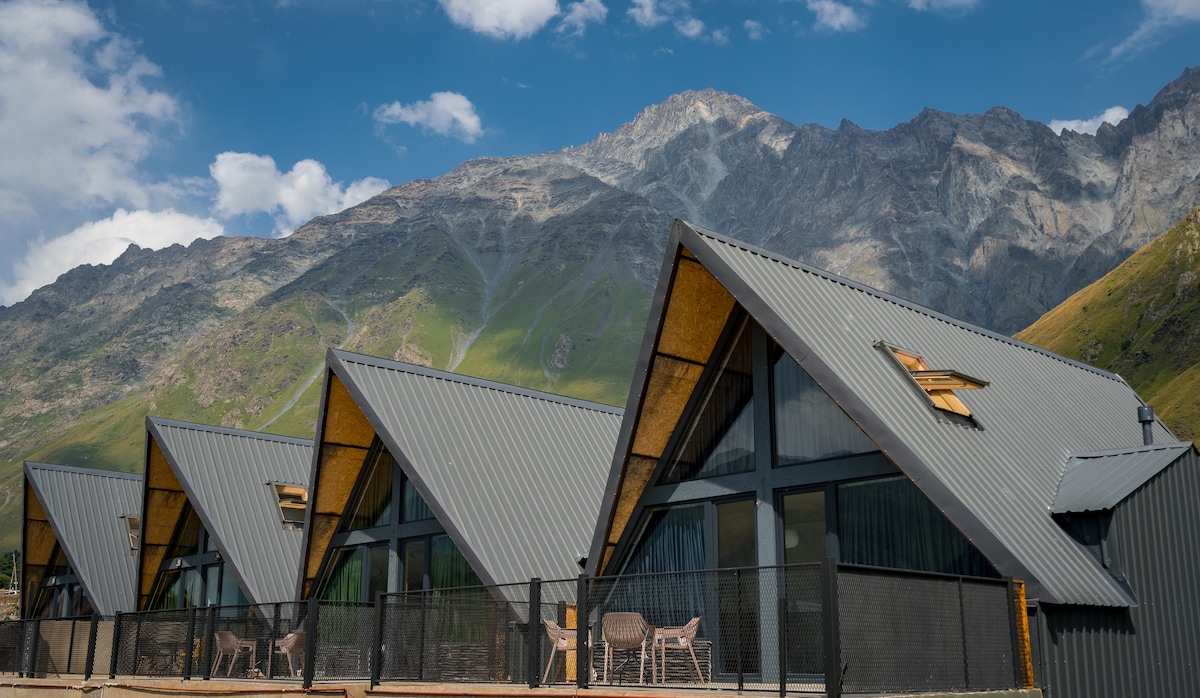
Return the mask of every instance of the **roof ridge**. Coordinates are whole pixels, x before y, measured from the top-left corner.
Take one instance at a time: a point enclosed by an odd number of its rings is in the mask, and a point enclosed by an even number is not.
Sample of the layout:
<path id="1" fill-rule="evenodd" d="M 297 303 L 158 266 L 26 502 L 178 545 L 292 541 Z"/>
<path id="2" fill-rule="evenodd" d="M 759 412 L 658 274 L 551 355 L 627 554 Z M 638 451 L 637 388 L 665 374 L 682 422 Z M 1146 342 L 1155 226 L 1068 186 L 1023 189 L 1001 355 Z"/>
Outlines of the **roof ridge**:
<path id="1" fill-rule="evenodd" d="M 140 473 L 111 470 L 103 468 L 91 468 L 80 466 L 72 466 L 50 463 L 30 461 L 24 461 L 25 468 L 58 472 L 68 472 L 101 477 L 110 477 L 131 480 L 141 480 L 144 476 Z"/>
<path id="2" fill-rule="evenodd" d="M 895 304 L 906 309 L 987 338 L 1040 354 L 1050 358 L 1123 384 L 1128 384 L 1121 376 L 1063 356 L 1042 348 L 942 313 L 914 302 L 833 273 L 724 235 L 680 219 L 682 223 L 700 235 L 773 261 L 791 266 L 799 270 Z"/>
<path id="3" fill-rule="evenodd" d="M 279 443 L 285 443 L 312 447 L 315 442 L 311 439 L 307 439 L 257 431 L 231 428 L 205 424 L 148 416 L 147 421 L 161 427 L 163 426 L 219 434 Z"/>
<path id="4" fill-rule="evenodd" d="M 1191 441 L 1177 441 L 1172 442 L 1139 446 L 1084 452 L 1077 452 L 1068 454 L 1068 460 L 1074 458 L 1079 459 L 1094 458 L 1150 452 L 1162 450 L 1185 449 L 1193 446 Z"/>
<path id="5" fill-rule="evenodd" d="M 341 359 L 362 364 L 460 384 L 506 393 L 566 406 L 620 416 L 624 413 L 622 408 L 602 403 L 575 398 L 505 383 L 412 364 L 404 362 L 337 349 L 330 349 L 330 353 Z"/>

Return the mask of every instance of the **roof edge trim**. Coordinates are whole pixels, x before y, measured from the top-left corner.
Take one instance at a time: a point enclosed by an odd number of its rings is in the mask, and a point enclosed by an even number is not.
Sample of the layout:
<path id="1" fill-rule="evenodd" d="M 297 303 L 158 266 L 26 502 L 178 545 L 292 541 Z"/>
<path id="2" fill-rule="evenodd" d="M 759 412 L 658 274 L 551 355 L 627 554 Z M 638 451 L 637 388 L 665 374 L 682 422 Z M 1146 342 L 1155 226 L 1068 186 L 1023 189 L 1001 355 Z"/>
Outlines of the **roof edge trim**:
<path id="1" fill-rule="evenodd" d="M 498 391 L 578 408 L 618 415 L 624 412 L 619 407 L 521 387 L 504 383 L 382 358 L 331 348 L 328 353 L 340 362 L 348 362 L 359 363 L 383 369 L 399 371 L 429 378 L 445 380 L 475 387 Z"/>
<path id="2" fill-rule="evenodd" d="M 1080 369 L 1126 384 L 1121 376 L 1063 356 L 999 333 L 944 314 L 911 301 L 832 273 L 747 243 L 726 236 L 686 221 L 679 221 L 695 233 L 793 267 L 893 303 L 935 319 L 995 340 L 1044 355 Z"/>

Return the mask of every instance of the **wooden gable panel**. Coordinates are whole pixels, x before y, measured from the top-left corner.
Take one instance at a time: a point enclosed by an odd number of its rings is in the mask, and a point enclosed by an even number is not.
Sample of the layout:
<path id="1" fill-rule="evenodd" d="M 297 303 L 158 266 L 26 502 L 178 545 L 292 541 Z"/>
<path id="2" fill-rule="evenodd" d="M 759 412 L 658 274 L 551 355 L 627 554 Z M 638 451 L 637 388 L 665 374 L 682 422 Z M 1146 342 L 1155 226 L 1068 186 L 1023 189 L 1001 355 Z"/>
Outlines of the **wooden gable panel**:
<path id="1" fill-rule="evenodd" d="M 656 352 L 702 364 L 706 363 L 727 321 L 735 303 L 733 296 L 701 265 L 693 262 L 680 261 L 675 275 Z"/>

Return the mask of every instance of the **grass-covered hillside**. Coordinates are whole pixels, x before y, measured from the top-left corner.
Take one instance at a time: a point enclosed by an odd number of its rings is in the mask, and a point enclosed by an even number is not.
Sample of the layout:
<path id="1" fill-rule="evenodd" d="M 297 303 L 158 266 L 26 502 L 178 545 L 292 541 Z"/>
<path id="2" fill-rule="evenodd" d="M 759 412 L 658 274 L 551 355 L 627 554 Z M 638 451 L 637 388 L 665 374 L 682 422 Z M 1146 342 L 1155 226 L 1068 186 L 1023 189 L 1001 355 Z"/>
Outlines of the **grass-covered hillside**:
<path id="1" fill-rule="evenodd" d="M 1116 373 L 1125 378 L 1156 411 L 1181 439 L 1193 439 L 1200 435 L 1200 207 L 1193 208 L 1184 219 L 1099 280 L 1082 289 L 1016 336 L 1020 339 Z"/>

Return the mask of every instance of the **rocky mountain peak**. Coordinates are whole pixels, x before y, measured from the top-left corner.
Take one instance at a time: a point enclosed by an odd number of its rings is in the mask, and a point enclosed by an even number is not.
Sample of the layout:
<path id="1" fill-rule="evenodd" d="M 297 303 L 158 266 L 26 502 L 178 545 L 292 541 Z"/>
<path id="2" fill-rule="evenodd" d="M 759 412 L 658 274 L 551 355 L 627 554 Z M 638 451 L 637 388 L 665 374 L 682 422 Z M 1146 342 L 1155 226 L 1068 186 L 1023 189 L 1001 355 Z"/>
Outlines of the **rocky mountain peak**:
<path id="1" fill-rule="evenodd" d="M 646 152 L 662 146 L 694 126 L 727 122 L 732 129 L 742 128 L 749 121 L 761 118 L 774 118 L 745 99 L 710 88 L 697 91 L 689 90 L 673 95 L 662 102 L 643 109 L 632 121 L 625 124 L 612 133 L 602 133 L 593 141 L 574 150 L 579 154 L 590 157 L 616 159 L 641 167 Z"/>

